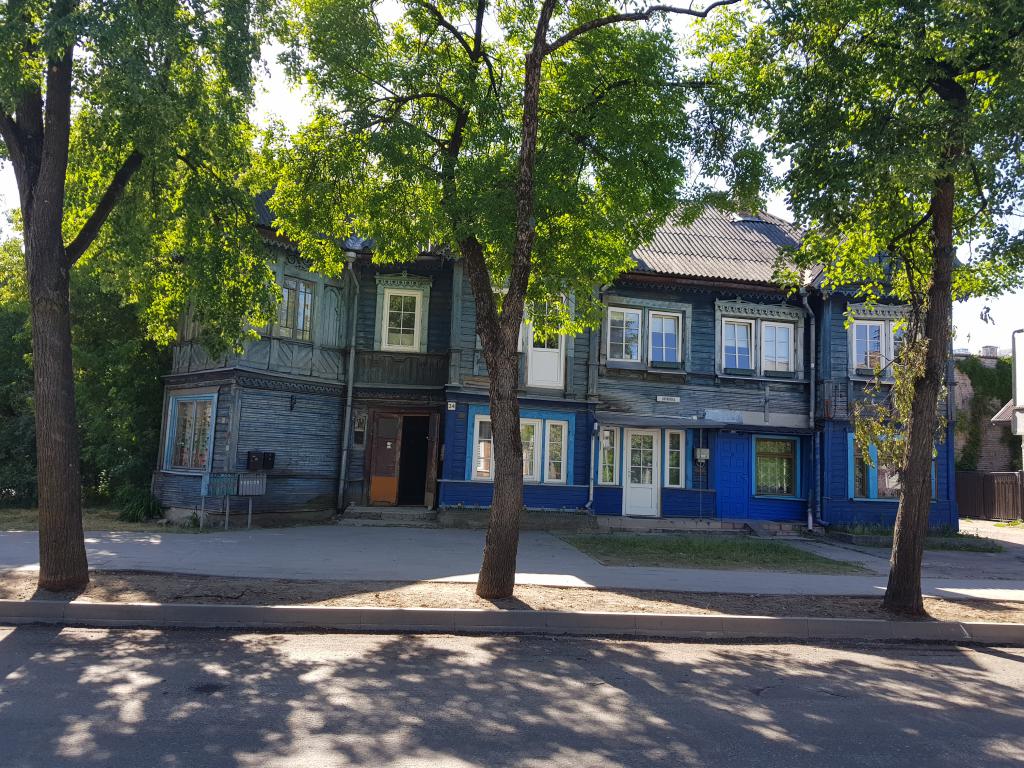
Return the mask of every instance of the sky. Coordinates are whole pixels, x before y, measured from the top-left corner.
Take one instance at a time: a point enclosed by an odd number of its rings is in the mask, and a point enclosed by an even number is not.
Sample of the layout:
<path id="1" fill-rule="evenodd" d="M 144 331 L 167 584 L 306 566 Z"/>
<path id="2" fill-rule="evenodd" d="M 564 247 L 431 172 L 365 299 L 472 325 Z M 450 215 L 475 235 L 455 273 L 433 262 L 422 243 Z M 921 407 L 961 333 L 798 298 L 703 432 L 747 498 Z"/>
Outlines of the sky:
<path id="1" fill-rule="evenodd" d="M 983 346 L 995 346 L 1001 350 L 1009 350 L 1012 330 L 1024 327 L 1024 290 L 996 298 L 982 297 L 955 304 L 953 314 L 955 333 L 954 348 L 965 348 L 972 352 L 979 352 Z M 293 130 L 299 127 L 310 111 L 303 92 L 292 87 L 281 68 L 276 63 L 277 49 L 269 47 L 263 51 L 268 64 L 263 76 L 253 115 L 258 123 L 264 123 L 272 116 Z M 9 164 L 3 162 L 0 166 L 0 211 L 5 212 L 17 206 L 17 191 L 12 170 Z M 781 194 L 768 201 L 768 212 L 789 219 L 793 218 Z M 10 232 L 5 217 L 0 216 L 0 236 Z M 990 322 L 985 322 L 980 315 L 986 306 L 989 310 Z"/>

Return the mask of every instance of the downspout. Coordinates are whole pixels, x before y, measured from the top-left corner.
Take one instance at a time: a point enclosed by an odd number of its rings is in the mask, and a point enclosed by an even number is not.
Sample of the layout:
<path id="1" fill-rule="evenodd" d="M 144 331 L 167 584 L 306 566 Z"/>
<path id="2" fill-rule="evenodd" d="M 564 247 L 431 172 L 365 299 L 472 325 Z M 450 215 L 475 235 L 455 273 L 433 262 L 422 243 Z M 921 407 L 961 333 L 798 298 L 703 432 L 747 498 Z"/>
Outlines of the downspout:
<path id="1" fill-rule="evenodd" d="M 800 288 L 800 295 L 801 301 L 808 318 L 810 335 L 809 376 L 809 424 L 812 430 L 811 472 L 814 479 L 814 492 L 809 494 L 807 512 L 807 531 L 813 531 L 815 521 L 818 517 L 818 501 L 820 493 L 820 478 L 818 470 L 818 454 L 820 450 L 819 436 L 816 427 L 816 365 L 817 357 L 815 317 L 808 301 L 806 288 Z"/>
<path id="2" fill-rule="evenodd" d="M 588 366 L 587 401 L 596 403 L 596 382 L 599 363 L 598 359 L 600 346 L 600 330 L 592 330 L 590 336 Z M 597 442 L 599 430 L 599 425 L 595 417 L 590 442 L 590 451 L 588 489 L 588 498 L 584 507 L 588 512 L 593 510 L 595 483 L 595 463 L 599 460 L 596 456 Z M 604 291 L 611 285 L 607 284 L 598 289 L 598 301 L 603 304 Z"/>
<path id="3" fill-rule="evenodd" d="M 356 253 L 352 251 L 345 251 L 345 257 L 349 272 L 354 288 L 350 311 L 346 384 L 346 396 L 343 420 L 343 430 L 342 445 L 337 494 L 337 509 L 340 514 L 344 509 L 344 498 L 347 486 L 347 474 L 350 451 L 354 378 L 356 335 L 358 312 L 358 302 L 360 287 L 355 268 L 356 258 Z"/>
<path id="4" fill-rule="evenodd" d="M 1011 335 L 1012 355 L 1012 366 L 1011 371 L 1012 375 L 1011 392 L 1014 403 L 1014 409 L 1011 413 L 1011 433 L 1012 431 L 1014 415 L 1018 410 L 1024 408 L 1024 398 L 1019 397 L 1024 389 L 1024 382 L 1019 382 L 1019 371 L 1024 365 L 1020 358 L 1017 343 L 1017 334 L 1024 334 L 1024 327 L 1013 331 Z M 1024 437 L 1022 437 L 1021 455 L 1022 465 L 1022 470 L 1024 470 Z"/>

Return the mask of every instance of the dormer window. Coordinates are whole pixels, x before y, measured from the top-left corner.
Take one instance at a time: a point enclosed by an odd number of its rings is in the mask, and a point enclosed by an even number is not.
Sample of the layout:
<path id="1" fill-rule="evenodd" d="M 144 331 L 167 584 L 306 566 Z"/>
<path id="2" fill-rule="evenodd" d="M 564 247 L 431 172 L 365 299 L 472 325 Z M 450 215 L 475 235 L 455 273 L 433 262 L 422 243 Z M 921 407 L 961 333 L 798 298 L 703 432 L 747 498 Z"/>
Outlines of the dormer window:
<path id="1" fill-rule="evenodd" d="M 290 338 L 306 341 L 311 339 L 314 287 L 313 283 L 308 281 L 290 277 L 284 277 L 282 284 L 282 301 L 279 307 L 278 327 L 279 335 Z"/>

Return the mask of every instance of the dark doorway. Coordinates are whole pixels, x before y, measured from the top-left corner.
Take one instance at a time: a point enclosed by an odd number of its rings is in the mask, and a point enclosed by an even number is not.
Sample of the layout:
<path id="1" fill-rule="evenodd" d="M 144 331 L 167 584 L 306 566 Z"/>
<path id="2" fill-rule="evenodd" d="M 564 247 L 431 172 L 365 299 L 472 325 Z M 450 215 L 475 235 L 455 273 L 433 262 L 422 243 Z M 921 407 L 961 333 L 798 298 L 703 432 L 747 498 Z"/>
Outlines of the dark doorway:
<path id="1" fill-rule="evenodd" d="M 399 470 L 398 505 L 424 505 L 425 495 L 428 454 L 429 416 L 403 416 L 402 421 L 401 452 Z"/>

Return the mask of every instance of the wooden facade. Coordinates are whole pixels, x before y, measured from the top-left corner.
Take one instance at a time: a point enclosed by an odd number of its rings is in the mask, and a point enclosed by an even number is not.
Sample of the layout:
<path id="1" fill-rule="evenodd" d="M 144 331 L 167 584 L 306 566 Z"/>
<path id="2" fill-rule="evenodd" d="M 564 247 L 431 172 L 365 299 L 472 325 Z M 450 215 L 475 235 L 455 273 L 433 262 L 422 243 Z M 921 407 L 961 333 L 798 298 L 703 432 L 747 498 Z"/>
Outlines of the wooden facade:
<path id="1" fill-rule="evenodd" d="M 525 501 L 529 508 L 620 515 L 891 524 L 895 511 L 891 472 L 854 463 L 850 404 L 864 395 L 868 379 L 853 357 L 892 354 L 902 308 L 882 304 L 868 309 L 842 293 L 825 293 L 809 278 L 803 297 L 785 293 L 772 283 L 769 261 L 792 233 L 775 220 L 716 216 L 688 230 L 676 228 L 637 257 L 637 269 L 601 291 L 605 323 L 577 336 L 536 342 L 525 332 L 520 347 L 520 406 L 523 425 Z M 256 499 L 257 512 L 328 514 L 348 504 L 485 507 L 491 503 L 491 453 L 486 367 L 476 334 L 474 300 L 459 260 L 428 253 L 404 265 L 375 265 L 365 247 L 340 280 L 313 275 L 295 251 L 271 245 L 275 274 L 285 294 L 280 316 L 238 355 L 211 360 L 185 322 L 167 381 L 162 445 L 153 491 L 179 517 L 199 508 L 205 474 L 246 471 L 252 455 L 271 455 L 266 496 Z M 957 524 L 951 440 L 937 445 L 933 526 Z M 347 381 L 350 351 L 354 380 Z"/>

